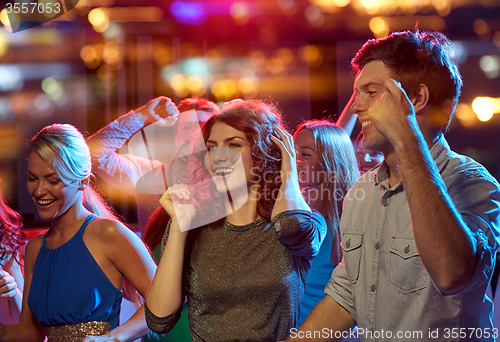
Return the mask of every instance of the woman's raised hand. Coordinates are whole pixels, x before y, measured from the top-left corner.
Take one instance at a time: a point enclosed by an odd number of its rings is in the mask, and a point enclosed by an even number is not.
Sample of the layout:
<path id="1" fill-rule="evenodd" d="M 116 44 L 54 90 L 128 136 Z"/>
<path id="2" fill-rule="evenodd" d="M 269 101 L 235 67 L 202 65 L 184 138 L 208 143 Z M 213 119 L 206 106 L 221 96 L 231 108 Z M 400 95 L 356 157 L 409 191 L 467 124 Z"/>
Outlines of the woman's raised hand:
<path id="1" fill-rule="evenodd" d="M 275 132 L 279 135 L 280 139 L 272 135 L 270 137 L 273 142 L 280 148 L 282 157 L 281 171 L 281 175 L 282 181 L 288 180 L 292 177 L 298 179 L 297 171 L 296 158 L 296 153 L 295 149 L 292 135 L 284 130 L 277 126 L 274 126 Z"/>
<path id="2" fill-rule="evenodd" d="M 11 274 L 4 270 L 0 270 L 0 298 L 5 298 L 7 299 L 16 297 L 18 295 L 22 295 L 22 293 L 19 289 L 17 284 L 14 278 Z"/>
<path id="3" fill-rule="evenodd" d="M 167 189 L 160 199 L 160 203 L 164 209 L 172 219 L 172 223 L 177 222 L 181 232 L 188 231 L 191 227 L 191 223 L 195 215 L 195 207 L 192 201 L 190 192 L 187 186 L 182 184 L 176 184 Z M 170 230 L 175 229 L 174 224 Z"/>
<path id="4" fill-rule="evenodd" d="M 287 132 L 275 126 L 275 131 L 279 134 L 280 139 L 271 135 L 271 140 L 280 148 L 282 157 L 281 175 L 282 181 L 279 194 L 276 199 L 271 216 L 273 218 L 280 213 L 289 210 L 294 210 L 298 209 L 303 210 L 310 210 L 301 193 L 298 178 L 296 159 L 296 152 L 294 146 L 293 137 Z"/>

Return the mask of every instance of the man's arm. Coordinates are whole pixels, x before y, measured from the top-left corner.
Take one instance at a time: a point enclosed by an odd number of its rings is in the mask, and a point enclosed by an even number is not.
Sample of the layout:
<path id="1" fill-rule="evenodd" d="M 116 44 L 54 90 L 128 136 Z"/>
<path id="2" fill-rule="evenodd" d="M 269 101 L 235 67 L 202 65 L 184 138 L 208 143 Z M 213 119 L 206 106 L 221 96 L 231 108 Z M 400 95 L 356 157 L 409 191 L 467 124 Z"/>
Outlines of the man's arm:
<path id="1" fill-rule="evenodd" d="M 340 305 L 332 298 L 327 294 L 314 308 L 297 331 L 293 332 L 286 341 L 291 342 L 332 341 L 340 341 L 344 338 L 335 338 L 335 331 L 347 331 L 355 325 L 355 323 L 349 312 Z M 318 335 L 322 338 L 314 338 L 314 332 Z"/>
<path id="2" fill-rule="evenodd" d="M 432 278 L 434 283 L 443 294 L 451 294 L 459 291 L 468 285 L 472 278 L 477 261 L 476 250 L 477 242 L 461 218 L 448 194 L 444 183 L 440 176 L 437 168 L 431 157 L 426 145 L 409 141 L 396 148 L 401 174 L 407 195 L 415 241 L 422 262 Z"/>
<path id="3" fill-rule="evenodd" d="M 356 307 L 354 299 L 353 289 L 350 283 L 345 266 L 345 258 L 334 270 L 330 280 L 325 288 L 325 292 L 326 296 L 318 303 L 307 317 L 302 325 L 298 330 L 292 329 L 288 341 L 293 341 L 297 342 L 304 341 L 338 341 L 350 334 L 349 329 L 354 327 L 357 316 Z M 335 336 L 340 336 L 336 340 Z"/>
<path id="4" fill-rule="evenodd" d="M 380 132 L 387 138 L 394 148 L 395 157 L 407 196 L 415 241 L 421 260 L 437 288 L 444 294 L 453 294 L 465 288 L 471 281 L 478 258 L 476 254 L 477 242 L 472 233 L 462 219 L 447 191 L 447 189 L 431 156 L 428 146 L 418 125 L 415 114 L 415 110 L 422 110 L 426 105 L 426 98 L 428 94 L 425 85 L 421 85 L 421 96 L 415 101 L 414 107 L 404 92 L 393 80 L 387 80 L 386 85 L 386 91 L 382 98 L 370 109 L 370 118 Z"/>

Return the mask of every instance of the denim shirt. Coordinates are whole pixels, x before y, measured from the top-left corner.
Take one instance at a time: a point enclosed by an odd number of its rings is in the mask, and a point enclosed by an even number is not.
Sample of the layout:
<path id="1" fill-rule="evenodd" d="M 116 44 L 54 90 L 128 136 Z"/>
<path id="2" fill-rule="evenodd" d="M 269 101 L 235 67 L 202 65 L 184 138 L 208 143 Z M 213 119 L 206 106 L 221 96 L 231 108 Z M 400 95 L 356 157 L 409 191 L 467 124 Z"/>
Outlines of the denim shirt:
<path id="1" fill-rule="evenodd" d="M 476 242 L 478 261 L 471 281 L 466 288 L 453 295 L 443 295 L 436 287 L 421 261 L 415 244 L 406 194 L 402 182 L 389 189 L 389 168 L 385 162 L 362 176 L 346 196 L 341 224 L 344 258 L 342 262 L 334 271 L 324 293 L 328 294 L 350 313 L 358 325 L 359 337 L 362 341 L 492 341 L 498 334 L 491 321 L 493 305 L 486 292 L 494 267 L 496 250 L 499 244 L 500 210 L 500 194 L 498 182 L 489 174 L 485 168 L 470 158 L 453 153 L 442 136 L 430 151 L 451 198 Z"/>

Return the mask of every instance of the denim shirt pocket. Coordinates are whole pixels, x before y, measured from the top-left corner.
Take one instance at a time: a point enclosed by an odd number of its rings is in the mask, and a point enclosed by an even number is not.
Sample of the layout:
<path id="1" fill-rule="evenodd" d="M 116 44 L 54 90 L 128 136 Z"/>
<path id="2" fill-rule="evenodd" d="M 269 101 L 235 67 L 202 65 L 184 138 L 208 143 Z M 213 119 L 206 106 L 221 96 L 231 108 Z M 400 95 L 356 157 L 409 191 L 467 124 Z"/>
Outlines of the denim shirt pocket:
<path id="1" fill-rule="evenodd" d="M 344 258 L 345 266 L 348 277 L 351 284 L 355 284 L 358 279 L 360 267 L 361 254 L 362 248 L 363 234 L 349 233 L 343 233 L 343 246 Z"/>
<path id="2" fill-rule="evenodd" d="M 428 274 L 420 259 L 413 237 L 402 237 L 394 236 L 391 242 L 389 260 L 387 272 L 388 281 L 391 286 L 398 291 L 404 294 L 406 294 L 420 290 L 427 286 Z"/>

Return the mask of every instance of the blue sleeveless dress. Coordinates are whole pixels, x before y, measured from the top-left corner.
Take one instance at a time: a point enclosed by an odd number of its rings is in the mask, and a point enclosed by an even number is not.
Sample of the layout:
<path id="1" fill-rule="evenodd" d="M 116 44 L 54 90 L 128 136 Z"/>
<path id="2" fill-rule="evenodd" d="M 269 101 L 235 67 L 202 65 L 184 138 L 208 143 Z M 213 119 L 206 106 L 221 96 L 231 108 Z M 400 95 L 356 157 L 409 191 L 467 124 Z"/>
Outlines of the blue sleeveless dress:
<path id="1" fill-rule="evenodd" d="M 115 287 L 99 266 L 87 248 L 82 237 L 86 227 L 97 215 L 92 214 L 88 217 L 77 232 L 69 241 L 57 248 L 53 249 L 48 248 L 45 241 L 48 231 L 44 236 L 42 245 L 35 263 L 28 298 L 28 306 L 42 327 L 49 327 L 98 321 L 109 322 L 111 330 L 119 325 L 120 308 L 122 299 L 122 291 Z"/>
<path id="2" fill-rule="evenodd" d="M 300 307 L 300 315 L 296 327 L 299 327 L 310 313 L 316 304 L 325 297 L 324 289 L 330 280 L 333 270 L 336 266 L 331 261 L 331 254 L 333 243 L 332 232 L 328 229 L 327 234 L 321 246 L 318 254 L 312 261 L 312 265 L 308 275 L 303 298 Z M 327 219 L 327 225 L 331 225 L 330 221 Z"/>

